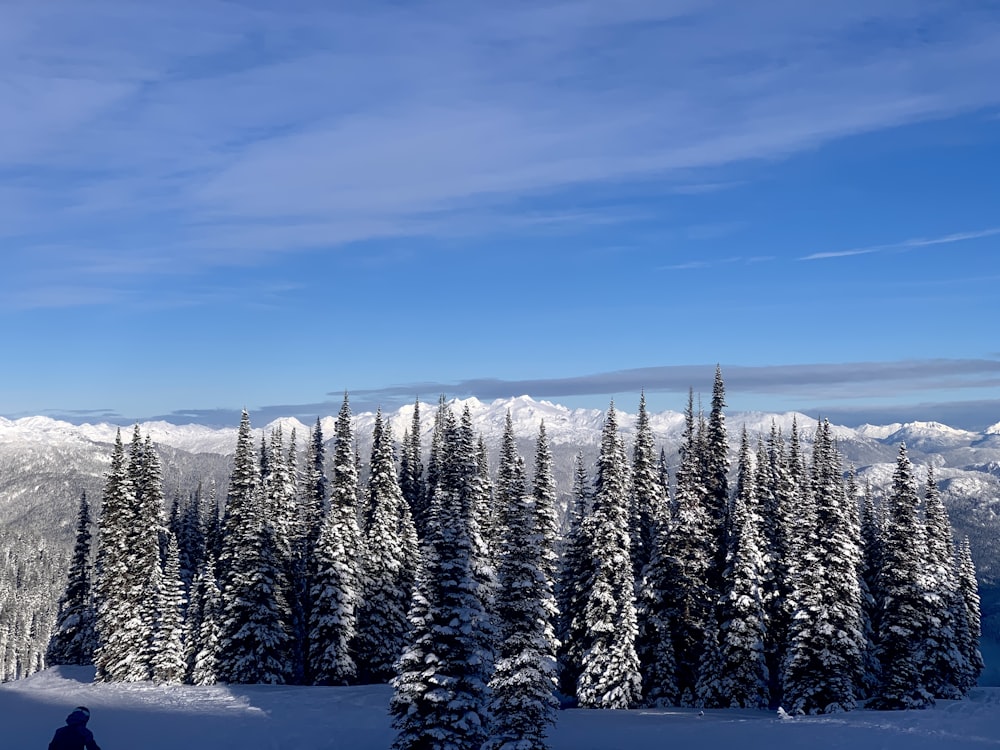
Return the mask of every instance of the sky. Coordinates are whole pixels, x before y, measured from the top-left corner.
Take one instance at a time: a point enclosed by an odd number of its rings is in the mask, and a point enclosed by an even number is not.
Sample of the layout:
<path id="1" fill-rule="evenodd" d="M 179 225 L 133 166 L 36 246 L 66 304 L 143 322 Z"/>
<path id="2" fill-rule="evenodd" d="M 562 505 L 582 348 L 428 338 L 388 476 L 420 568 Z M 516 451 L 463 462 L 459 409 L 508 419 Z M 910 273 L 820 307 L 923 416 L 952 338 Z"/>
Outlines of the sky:
<path id="1" fill-rule="evenodd" d="M 1000 421 L 1000 85 L 1000 5 L 993 1 L 858 0 L 821 4 L 774 0 L 745 4 L 687 0 L 359 3 L 287 2 L 13 0 L 0 4 L 0 416 L 45 415 L 79 421 L 154 419 L 233 424 L 240 410 L 308 419 L 336 412 L 346 390 L 355 411 L 447 397 L 496 398 L 526 394 L 575 407 L 634 409 L 642 389 L 652 410 L 683 409 L 689 388 L 710 395 L 715 365 L 722 366 L 729 409 L 820 413 L 842 423 L 936 420 L 977 430 Z"/>

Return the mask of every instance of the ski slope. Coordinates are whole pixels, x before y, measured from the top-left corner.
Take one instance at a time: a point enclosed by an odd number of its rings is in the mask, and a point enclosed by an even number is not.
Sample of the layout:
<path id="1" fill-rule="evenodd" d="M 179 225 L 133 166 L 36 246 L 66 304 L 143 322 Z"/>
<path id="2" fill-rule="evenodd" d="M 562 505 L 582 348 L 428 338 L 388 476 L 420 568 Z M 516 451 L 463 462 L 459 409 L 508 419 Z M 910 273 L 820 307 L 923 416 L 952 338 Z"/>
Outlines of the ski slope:
<path id="1" fill-rule="evenodd" d="M 92 710 L 91 729 L 103 750 L 388 750 L 394 737 L 387 708 L 392 688 L 385 686 L 334 688 L 268 686 L 165 686 L 149 684 L 93 684 L 91 668 L 51 668 L 20 681 L 0 685 L 0 721 L 5 729 L 4 746 L 21 750 L 44 750 L 56 729 L 75 705 L 86 705 Z M 786 718 L 764 711 L 679 709 L 614 711 L 574 709 L 560 712 L 550 738 L 551 750 L 772 750 L 776 748 L 875 750 L 927 750 L 1000 747 L 1000 688 L 977 688 L 966 701 L 944 701 L 926 711 L 880 712 L 861 710 L 832 716 Z"/>

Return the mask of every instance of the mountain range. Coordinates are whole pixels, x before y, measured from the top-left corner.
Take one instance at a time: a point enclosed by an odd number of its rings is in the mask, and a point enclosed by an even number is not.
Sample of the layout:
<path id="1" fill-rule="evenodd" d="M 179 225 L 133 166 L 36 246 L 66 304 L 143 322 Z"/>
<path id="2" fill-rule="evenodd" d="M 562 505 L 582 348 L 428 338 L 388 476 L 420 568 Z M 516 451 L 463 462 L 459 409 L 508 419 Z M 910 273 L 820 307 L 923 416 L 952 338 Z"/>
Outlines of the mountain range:
<path id="1" fill-rule="evenodd" d="M 984 615 L 1000 624 L 1000 427 L 1000 421 L 982 432 L 963 431 L 934 421 L 832 428 L 846 468 L 855 470 L 861 483 L 869 482 L 877 494 L 890 485 L 899 444 L 905 443 L 919 482 L 932 465 L 957 535 L 969 536 L 984 592 Z M 86 491 L 93 501 L 100 497 L 112 443 L 119 428 L 127 442 L 134 426 L 105 423 L 76 425 L 42 416 L 11 420 L 0 418 L 0 523 L 68 545 L 80 491 Z M 551 402 L 524 396 L 485 403 L 474 398 L 449 402 L 456 414 L 467 407 L 494 463 L 508 411 L 521 452 L 530 468 L 539 427 L 543 420 L 553 453 L 553 469 L 563 508 L 569 503 L 575 454 L 581 452 L 589 467 L 596 456 L 606 412 L 596 409 L 573 409 Z M 219 427 L 151 422 L 138 425 L 144 437 L 148 434 L 161 453 L 165 493 L 170 498 L 215 485 L 220 496 L 224 496 L 238 425 Z M 743 427 L 753 439 L 766 437 L 774 423 L 787 437 L 795 421 L 807 452 L 818 421 L 801 413 L 736 412 L 725 415 L 734 457 Z M 667 411 L 649 414 L 654 435 L 672 470 L 676 464 L 685 417 L 681 412 Z M 280 427 L 286 442 L 293 431 L 301 448 L 314 426 L 286 417 L 256 428 L 258 437 Z M 369 412 L 354 414 L 355 435 L 364 473 L 375 415 Z M 412 426 L 413 404 L 385 416 L 398 440 Z M 424 451 L 429 447 L 436 404 L 420 404 Z M 636 414 L 616 409 L 619 427 L 628 444 L 635 429 Z M 335 415 L 321 415 L 318 421 L 327 440 L 334 434 Z"/>

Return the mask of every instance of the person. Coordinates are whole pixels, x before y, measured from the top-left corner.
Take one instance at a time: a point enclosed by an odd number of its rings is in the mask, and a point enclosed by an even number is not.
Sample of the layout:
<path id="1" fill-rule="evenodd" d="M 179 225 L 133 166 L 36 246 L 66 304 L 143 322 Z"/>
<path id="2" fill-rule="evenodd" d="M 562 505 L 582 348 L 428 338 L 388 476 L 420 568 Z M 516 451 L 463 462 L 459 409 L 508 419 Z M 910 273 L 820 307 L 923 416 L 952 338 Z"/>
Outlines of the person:
<path id="1" fill-rule="evenodd" d="M 93 733 L 88 729 L 86 725 L 90 717 L 90 710 L 83 706 L 77 706 L 66 719 L 66 726 L 57 729 L 53 738 L 49 745 L 49 750 L 101 750 L 94 739 Z"/>

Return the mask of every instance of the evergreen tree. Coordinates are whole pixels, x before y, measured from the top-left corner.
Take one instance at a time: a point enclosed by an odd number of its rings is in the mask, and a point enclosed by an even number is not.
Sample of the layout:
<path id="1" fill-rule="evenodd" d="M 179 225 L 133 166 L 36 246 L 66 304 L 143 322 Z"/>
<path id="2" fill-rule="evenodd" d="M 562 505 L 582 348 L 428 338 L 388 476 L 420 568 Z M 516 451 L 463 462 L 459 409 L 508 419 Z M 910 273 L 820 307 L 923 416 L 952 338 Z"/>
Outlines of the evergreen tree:
<path id="1" fill-rule="evenodd" d="M 455 420 L 448 407 L 444 395 L 440 395 L 438 402 L 438 406 L 435 413 L 429 454 L 428 459 L 426 481 L 424 488 L 425 495 L 424 508 L 424 520 L 415 513 L 415 521 L 417 525 L 418 534 L 423 538 L 425 534 L 425 527 L 430 524 L 434 492 L 439 481 L 442 468 L 444 445 L 444 436 L 449 420 Z"/>
<path id="2" fill-rule="evenodd" d="M 188 680 L 191 684 L 202 685 L 215 684 L 218 678 L 217 664 L 220 636 L 219 624 L 221 597 L 210 561 L 205 561 L 192 584 L 192 600 L 189 607 L 188 628 Z"/>
<path id="3" fill-rule="evenodd" d="M 477 439 L 469 406 L 465 404 L 457 428 L 457 441 L 450 457 L 458 477 L 456 486 L 460 487 L 463 511 L 469 519 L 468 530 L 472 552 L 470 562 L 482 609 L 487 614 L 476 634 L 479 652 L 483 654 L 485 659 L 484 674 L 488 676 L 493 666 L 492 657 L 496 644 L 495 613 L 496 573 L 490 548 L 483 531 L 483 519 L 488 517 L 492 490 L 488 476 L 484 446 L 481 439 Z"/>
<path id="4" fill-rule="evenodd" d="M 933 703 L 933 697 L 925 685 L 920 650 L 927 636 L 922 570 L 925 551 L 918 515 L 919 502 L 905 445 L 901 444 L 893 477 L 893 488 L 888 500 L 888 518 L 883 550 L 884 560 L 879 588 L 882 595 L 879 652 L 883 681 L 869 706 L 880 709 L 902 709 L 927 707 Z"/>
<path id="5" fill-rule="evenodd" d="M 963 677 L 966 667 L 960 645 L 954 605 L 960 596 L 955 566 L 955 553 L 950 522 L 939 492 L 932 467 L 928 467 L 924 498 L 924 524 L 926 544 L 924 602 L 928 628 L 922 655 L 924 672 L 923 681 L 934 698 L 959 699 L 963 694 Z"/>
<path id="6" fill-rule="evenodd" d="M 366 524 L 364 587 L 357 614 L 357 638 L 355 646 L 359 679 L 362 683 L 387 681 L 393 676 L 395 663 L 403 652 L 409 632 L 407 613 L 411 599 L 414 582 L 416 534 L 408 504 L 403 495 L 396 476 L 391 432 L 379 409 L 375 418 L 369 480 L 369 518 Z"/>
<path id="7" fill-rule="evenodd" d="M 474 483 L 476 472 L 473 442 L 463 426 L 460 430 L 449 410 L 439 413 L 435 478 L 425 546 L 409 617 L 412 627 L 410 641 L 398 664 L 390 708 L 398 734 L 393 745 L 394 750 L 413 750 L 435 747 L 457 750 L 479 750 L 486 736 L 486 723 L 489 695 L 487 679 L 492 657 L 484 648 L 482 632 L 491 630 L 482 582 L 475 569 L 483 563 L 476 560 Z"/>
<path id="8" fill-rule="evenodd" d="M 311 587 L 312 605 L 309 636 L 309 674 L 313 683 L 320 685 L 343 685 L 353 682 L 358 669 L 349 647 L 356 634 L 356 622 L 360 583 L 354 564 L 357 560 L 347 551 L 345 525 L 343 510 L 331 509 L 322 528 L 316 551 L 316 574 Z"/>
<path id="9" fill-rule="evenodd" d="M 590 514 L 591 501 L 589 484 L 582 454 L 577 452 L 575 459 L 575 468 L 572 501 L 569 511 L 569 527 L 564 541 L 556 593 L 558 612 L 556 636 L 559 643 L 560 689 L 568 695 L 575 695 L 577 680 L 581 671 L 586 625 L 584 614 L 584 594 L 589 587 L 593 572 L 591 525 L 587 520 Z"/>
<path id="10" fill-rule="evenodd" d="M 275 542 L 275 549 L 279 564 L 288 576 L 292 574 L 295 542 L 298 533 L 298 511 L 299 501 L 294 466 L 294 439 L 286 450 L 281 426 L 277 424 L 272 430 L 269 444 L 267 448 L 267 473 L 261 477 L 265 501 L 264 516 L 272 526 Z"/>
<path id="11" fill-rule="evenodd" d="M 555 640 L 552 624 L 554 606 L 548 556 L 552 548 L 554 528 L 545 512 L 538 513 L 536 491 L 526 492 L 523 464 L 514 448 L 505 444 L 509 454 L 501 460 L 511 462 L 504 469 L 503 497 L 506 504 L 501 506 L 502 534 L 500 546 L 496 611 L 498 619 L 498 656 L 491 683 L 493 698 L 493 720 L 489 739 L 484 747 L 497 750 L 545 750 L 547 731 L 555 724 L 556 699 Z M 540 432 L 536 472 L 542 474 L 542 487 L 535 487 L 544 502 L 552 498 L 551 477 L 546 477 L 548 459 L 543 425 Z M 509 411 L 505 434 L 512 436 Z"/>
<path id="12" fill-rule="evenodd" d="M 299 554 L 302 559 L 309 560 L 318 540 L 321 526 L 328 504 L 328 481 L 325 468 L 326 455 L 321 421 L 318 417 L 310 436 L 305 467 L 305 477 L 300 515 L 300 538 L 302 542 Z"/>
<path id="13" fill-rule="evenodd" d="M 626 708 L 636 705 L 641 697 L 641 680 L 635 644 L 637 633 L 634 587 L 628 530 L 628 504 L 629 490 L 624 449 L 618 438 L 617 418 L 612 401 L 606 417 L 598 462 L 593 513 L 590 517 L 594 573 L 583 593 L 584 617 L 587 633 L 576 694 L 582 707 Z"/>
<path id="14" fill-rule="evenodd" d="M 202 503 L 202 489 L 200 483 L 195 491 L 188 495 L 186 502 L 181 502 L 179 494 L 175 497 L 168 524 L 168 529 L 177 539 L 179 555 L 179 572 L 185 590 L 189 592 L 196 574 L 207 554 L 206 541 L 201 517 Z"/>
<path id="15" fill-rule="evenodd" d="M 262 505 L 260 495 L 260 473 L 254 452 L 251 427 L 248 412 L 243 410 L 240 422 L 222 522 L 218 565 L 224 599 L 229 598 L 226 589 L 231 587 L 231 580 L 239 571 L 243 551 L 255 545 L 262 522 Z"/>
<path id="16" fill-rule="evenodd" d="M 683 705 L 694 705 L 702 649 L 706 641 L 706 632 L 716 599 L 708 585 L 709 573 L 715 553 L 709 515 L 704 502 L 704 485 L 701 479 L 698 443 L 693 406 L 693 395 L 689 392 L 684 431 L 676 480 L 675 504 L 677 517 L 670 538 L 669 564 L 674 571 L 661 574 L 663 603 L 672 624 L 678 700 Z"/>
<path id="17" fill-rule="evenodd" d="M 523 463 L 517 448 L 511 414 L 509 408 L 506 412 L 499 453 L 499 457 L 495 490 L 495 502 L 501 516 L 501 524 L 503 521 L 502 516 L 513 503 L 520 502 L 524 491 Z M 500 553 L 494 559 L 499 561 Z"/>
<path id="18" fill-rule="evenodd" d="M 552 469 L 552 456 L 544 422 L 540 422 L 536 447 L 532 493 L 534 501 L 534 518 L 536 541 L 540 572 L 542 577 L 542 602 L 550 627 L 548 636 L 551 640 L 551 653 L 554 659 L 560 645 L 555 632 L 559 614 L 555 593 L 559 570 L 558 556 L 556 550 L 556 541 L 558 533 L 558 520 L 556 514 L 556 489 Z"/>
<path id="19" fill-rule="evenodd" d="M 298 516 L 293 546 L 293 564 L 289 584 L 290 590 L 294 592 L 292 628 L 294 647 L 294 679 L 299 682 L 309 682 L 309 631 L 313 608 L 312 585 L 316 572 L 316 552 L 324 519 L 328 509 L 328 480 L 326 472 L 326 451 L 321 420 L 317 417 L 316 422 L 309 435 L 300 486 Z"/>
<path id="20" fill-rule="evenodd" d="M 211 561 L 214 570 L 215 564 L 221 552 L 222 522 L 217 494 L 217 488 L 214 481 L 210 484 L 209 492 L 199 496 L 199 503 L 197 511 L 202 535 L 204 540 L 204 554 L 202 558 L 202 565 L 207 561 Z"/>
<path id="21" fill-rule="evenodd" d="M 632 456 L 632 504 L 630 518 L 631 552 L 636 583 L 640 582 L 642 575 L 652 556 L 655 520 L 661 514 L 665 499 L 664 489 L 658 467 L 653 435 L 643 393 L 640 398 Z"/>
<path id="22" fill-rule="evenodd" d="M 669 510 L 664 504 L 655 520 L 650 563 L 646 566 L 637 597 L 637 614 L 639 626 L 636 645 L 640 663 L 645 704 L 651 706 L 675 705 L 678 701 L 677 666 L 673 640 L 672 607 L 678 572 L 673 554 Z"/>
<path id="23" fill-rule="evenodd" d="M 720 635 L 721 669 L 718 690 L 724 706 L 747 708 L 763 708 L 769 704 L 768 674 L 765 656 L 766 623 L 761 583 L 765 566 L 762 543 L 754 469 L 751 462 L 749 441 L 745 427 L 742 434 L 736 490 L 734 498 L 727 565 L 725 576 L 726 594 L 720 603 L 721 621 Z"/>
<path id="24" fill-rule="evenodd" d="M 217 661 L 217 670 L 220 680 L 230 683 L 245 684 L 281 684 L 287 681 L 288 671 L 289 634 L 282 617 L 288 605 L 283 600 L 278 562 L 270 524 L 261 524 L 258 529 L 258 537 L 244 553 L 246 563 L 231 578 L 231 587 L 223 591 L 223 608 L 220 644 Z"/>
<path id="25" fill-rule="evenodd" d="M 91 592 L 91 523 L 90 510 L 85 491 L 81 495 L 77 519 L 75 543 L 68 574 L 65 592 L 59 601 L 58 614 L 46 655 L 46 662 L 50 665 L 84 665 L 93 663 L 95 643 L 95 615 Z"/>
<path id="26" fill-rule="evenodd" d="M 162 559 L 165 552 L 164 497 L 162 486 L 162 471 L 159 456 L 149 436 L 142 437 L 136 424 L 130 448 L 129 468 L 135 491 L 134 519 L 129 552 L 129 568 L 132 573 L 131 598 L 137 605 L 144 647 L 135 663 L 137 680 L 153 678 L 154 664 L 157 656 L 155 641 L 160 619 L 159 601 L 162 573 Z"/>
<path id="27" fill-rule="evenodd" d="M 278 614 L 287 636 L 290 650 L 286 657 L 286 680 L 293 682 L 303 682 L 305 668 L 305 638 L 306 626 L 304 616 L 303 587 L 300 578 L 303 574 L 300 555 L 302 529 L 299 514 L 300 501 L 296 471 L 295 436 L 293 431 L 290 444 L 286 449 L 282 428 L 277 424 L 271 431 L 270 441 L 262 447 L 262 457 L 267 456 L 261 465 L 261 484 L 263 495 L 262 521 L 269 527 L 273 541 L 275 574 L 274 583 L 281 594 L 277 601 L 285 603 Z"/>
<path id="28" fill-rule="evenodd" d="M 957 568 L 958 586 L 961 596 L 956 608 L 956 616 L 964 625 L 961 633 L 964 637 L 960 642 L 960 648 L 964 657 L 965 669 L 960 687 L 966 692 L 975 686 L 985 666 L 980 649 L 981 627 L 981 609 L 977 578 L 968 537 L 965 537 L 959 547 L 957 554 Z"/>
<path id="29" fill-rule="evenodd" d="M 702 457 L 705 492 L 704 499 L 709 525 L 709 533 L 713 555 L 712 566 L 709 571 L 709 583 L 718 595 L 722 593 L 722 575 L 725 567 L 726 549 L 726 527 L 730 492 L 728 482 L 729 465 L 728 442 L 724 413 L 725 401 L 725 391 L 721 368 L 717 366 L 715 376 L 711 406 L 707 427 L 704 436 L 704 447 Z"/>
<path id="30" fill-rule="evenodd" d="M 134 475 L 130 468 L 119 431 L 116 436 L 104 489 L 98 535 L 97 566 L 95 584 L 96 628 L 98 643 L 95 653 L 96 676 L 98 681 L 141 681 L 151 677 L 148 660 L 151 635 L 146 618 L 148 611 L 147 587 L 156 577 L 151 569 L 137 567 L 138 551 L 145 551 L 142 538 L 146 536 L 138 510 Z M 133 457 L 141 448 L 141 439 L 133 439 Z"/>
<path id="31" fill-rule="evenodd" d="M 152 665 L 153 679 L 162 683 L 177 683 L 183 680 L 186 669 L 183 638 L 183 624 L 182 611 L 184 604 L 183 583 L 180 576 L 179 551 L 176 537 L 168 531 L 167 551 L 159 587 L 157 607 L 159 614 L 153 645 L 154 656 Z"/>
<path id="32" fill-rule="evenodd" d="M 759 445 L 756 472 L 758 501 L 762 523 L 763 547 L 765 555 L 762 588 L 766 627 L 765 636 L 765 659 L 769 677 L 770 706 L 775 707 L 781 705 L 781 666 L 784 660 L 790 619 L 791 574 L 791 538 L 794 532 L 793 511 L 795 504 L 793 488 L 789 470 L 784 439 L 777 425 L 772 420 L 771 429 L 765 443 Z"/>
<path id="33" fill-rule="evenodd" d="M 791 712 L 813 714 L 852 710 L 856 705 L 863 673 L 865 637 L 862 628 L 860 577 L 860 534 L 853 500 L 848 501 L 844 488 L 839 455 L 835 447 L 829 422 L 825 421 L 818 426 L 814 444 L 811 491 L 811 510 L 812 528 L 808 530 L 809 544 L 800 546 L 799 566 L 795 576 L 793 602 L 795 609 L 789 632 L 790 643 L 784 667 L 784 704 Z"/>
<path id="34" fill-rule="evenodd" d="M 701 650 L 700 663 L 695 691 L 695 705 L 711 708 L 723 707 L 727 705 L 727 697 L 723 691 L 724 658 L 720 641 L 719 629 L 715 616 L 711 613 L 706 622 L 705 631 L 705 642 Z"/>
<path id="35" fill-rule="evenodd" d="M 357 666 L 349 648 L 357 633 L 357 611 L 362 585 L 362 548 L 357 505 L 358 481 L 351 413 L 346 393 L 335 427 L 334 459 L 329 512 L 324 520 L 315 556 L 315 573 L 311 590 L 312 609 L 310 617 L 309 674 L 315 684 L 348 684 L 356 678 Z"/>
<path id="36" fill-rule="evenodd" d="M 496 569 L 498 552 L 501 532 L 498 508 L 503 507 L 498 505 L 495 496 L 495 489 L 490 476 L 488 453 L 484 438 L 479 434 L 476 443 L 476 455 L 477 475 L 476 484 L 478 496 L 477 524 L 485 546 L 486 560 L 489 566 L 491 578 Z"/>
<path id="37" fill-rule="evenodd" d="M 402 493 L 408 504 L 419 534 L 424 532 L 428 510 L 428 498 L 423 482 L 423 470 L 421 440 L 422 431 L 420 419 L 420 402 L 417 398 L 414 403 L 411 425 L 404 435 L 401 454 L 399 485 Z"/>
<path id="38" fill-rule="evenodd" d="M 282 619 L 287 613 L 287 603 L 283 598 L 281 576 L 271 524 L 263 518 L 264 500 L 248 414 L 244 409 L 238 433 L 225 511 L 219 564 L 221 581 L 221 610 L 219 618 L 219 645 L 216 655 L 216 670 L 219 680 L 231 683 L 281 683 L 286 680 L 289 639 L 286 622 Z"/>
<path id="39" fill-rule="evenodd" d="M 878 660 L 878 646 L 879 604 L 882 598 L 879 586 L 879 573 L 883 565 L 881 521 L 876 509 L 870 485 L 866 484 L 862 497 L 861 518 L 862 561 L 861 573 L 862 607 L 864 628 L 866 635 L 865 673 L 862 684 L 863 694 L 869 697 L 874 694 L 881 680 L 881 666 Z"/>

